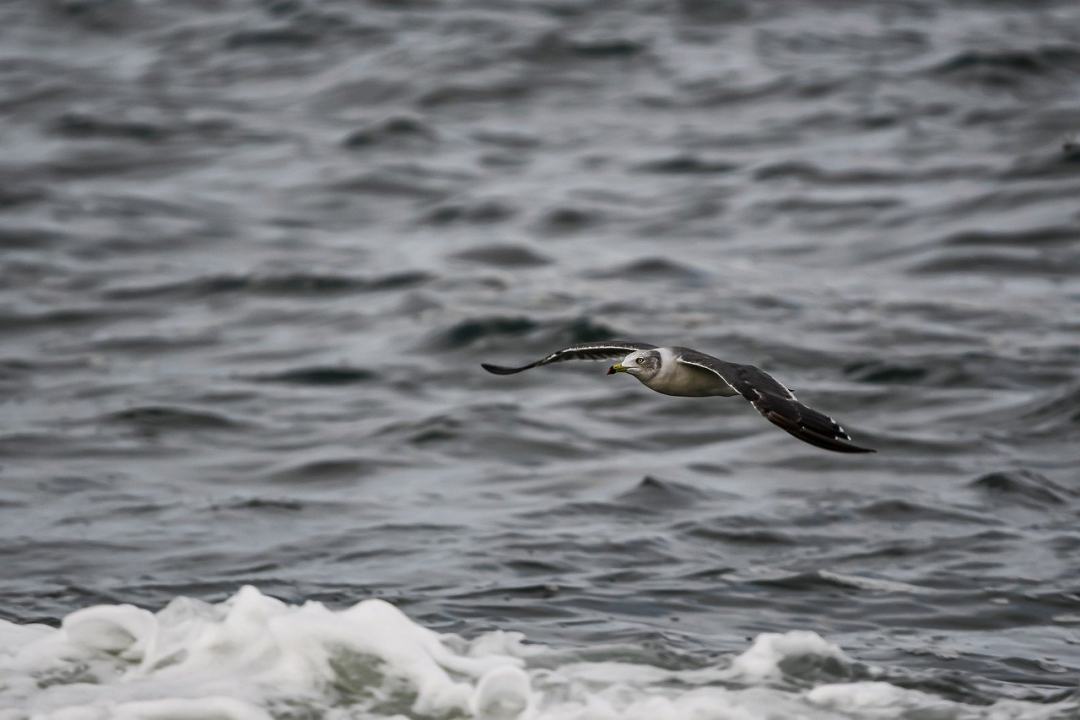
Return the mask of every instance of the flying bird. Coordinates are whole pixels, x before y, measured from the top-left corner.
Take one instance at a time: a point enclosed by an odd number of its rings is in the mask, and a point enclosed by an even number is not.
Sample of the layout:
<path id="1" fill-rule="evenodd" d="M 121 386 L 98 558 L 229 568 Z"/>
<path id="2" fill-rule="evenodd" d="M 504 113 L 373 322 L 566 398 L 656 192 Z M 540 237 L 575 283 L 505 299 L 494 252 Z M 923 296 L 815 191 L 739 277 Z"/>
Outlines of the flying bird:
<path id="1" fill-rule="evenodd" d="M 791 391 L 764 371 L 754 366 L 729 362 L 686 347 L 657 347 L 646 342 L 612 341 L 576 344 L 556 351 L 535 362 L 519 367 L 506 367 L 485 363 L 481 367 L 495 375 L 509 375 L 548 364 L 572 360 L 594 360 L 621 359 L 608 369 L 608 374 L 625 373 L 633 376 L 654 391 L 673 396 L 696 397 L 718 396 L 725 397 L 740 395 L 769 421 L 800 440 L 820 448 L 841 453 L 871 453 L 875 450 L 853 444 L 849 435 L 834 419 L 799 402 Z"/>

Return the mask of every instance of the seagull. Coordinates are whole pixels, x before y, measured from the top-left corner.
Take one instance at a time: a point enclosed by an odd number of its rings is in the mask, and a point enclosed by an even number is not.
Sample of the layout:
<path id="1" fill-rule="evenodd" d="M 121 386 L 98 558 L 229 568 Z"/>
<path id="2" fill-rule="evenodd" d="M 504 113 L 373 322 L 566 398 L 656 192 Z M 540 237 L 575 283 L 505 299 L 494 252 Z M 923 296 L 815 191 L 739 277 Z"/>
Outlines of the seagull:
<path id="1" fill-rule="evenodd" d="M 874 449 L 853 444 L 849 435 L 834 419 L 799 402 L 790 390 L 767 373 L 755 366 L 729 362 L 686 347 L 659 347 L 642 342 L 615 340 L 611 341 L 577 344 L 555 351 L 539 360 L 520 367 L 506 367 L 485 363 L 480 364 L 488 372 L 499 375 L 515 374 L 535 367 L 571 360 L 593 360 L 622 359 L 610 366 L 607 374 L 625 373 L 635 377 L 651 390 L 671 396 L 698 397 L 716 396 L 725 397 L 740 395 L 770 422 L 802 441 L 823 449 L 841 453 L 874 453 Z"/>

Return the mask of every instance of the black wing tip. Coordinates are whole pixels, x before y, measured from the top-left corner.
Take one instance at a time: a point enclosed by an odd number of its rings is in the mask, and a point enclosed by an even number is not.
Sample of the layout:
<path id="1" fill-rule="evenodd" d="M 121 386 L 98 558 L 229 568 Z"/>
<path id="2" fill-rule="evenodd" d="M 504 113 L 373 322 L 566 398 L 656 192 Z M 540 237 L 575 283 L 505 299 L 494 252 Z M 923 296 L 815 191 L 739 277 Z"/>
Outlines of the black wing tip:
<path id="1" fill-rule="evenodd" d="M 801 428 L 794 430 L 783 427 L 793 436 L 809 444 L 828 451 L 845 454 L 872 454 L 877 453 L 876 449 L 860 446 L 853 443 L 848 439 L 843 439 L 835 437 L 830 437 L 806 428 Z"/>
<path id="2" fill-rule="evenodd" d="M 835 429 L 825 432 L 809 427 L 795 418 L 786 415 L 773 408 L 763 408 L 755 401 L 754 406 L 762 411 L 762 416 L 794 437 L 810 445 L 829 451 L 847 454 L 864 454 L 877 453 L 875 449 L 860 446 L 851 442 L 849 436 L 840 428 L 841 435 L 837 434 Z M 835 421 L 828 417 L 821 415 L 825 420 L 835 425 Z M 811 410 L 800 404 L 804 409 Z"/>
<path id="3" fill-rule="evenodd" d="M 838 442 L 837 446 L 826 448 L 836 452 L 852 454 L 874 454 L 878 452 L 876 449 L 860 446 L 847 442 Z"/>
<path id="4" fill-rule="evenodd" d="M 849 454 L 876 454 L 877 450 L 852 443 L 850 437 L 831 437 L 803 427 L 799 433 L 789 431 L 793 436 L 818 447 L 835 452 Z"/>
<path id="5" fill-rule="evenodd" d="M 481 367 L 488 372 L 497 375 L 505 375 L 514 374 L 522 371 L 528 368 L 512 368 L 486 363 L 481 363 Z"/>
<path id="6" fill-rule="evenodd" d="M 841 432 L 831 439 L 844 449 L 836 449 L 837 452 L 857 454 L 864 454 L 877 453 L 876 449 L 866 447 L 857 445 L 852 442 L 852 438 L 841 427 Z"/>
<path id="7" fill-rule="evenodd" d="M 830 436 L 805 427 L 799 427 L 797 431 L 785 428 L 791 435 L 803 441 L 820 448 L 834 452 L 846 454 L 873 454 L 878 450 L 854 444 L 849 436 Z"/>
<path id="8" fill-rule="evenodd" d="M 519 373 L 532 368 L 543 363 L 537 362 L 519 367 L 509 367 L 496 365 L 488 363 L 481 363 L 482 368 L 491 373 L 498 375 L 507 375 Z"/>

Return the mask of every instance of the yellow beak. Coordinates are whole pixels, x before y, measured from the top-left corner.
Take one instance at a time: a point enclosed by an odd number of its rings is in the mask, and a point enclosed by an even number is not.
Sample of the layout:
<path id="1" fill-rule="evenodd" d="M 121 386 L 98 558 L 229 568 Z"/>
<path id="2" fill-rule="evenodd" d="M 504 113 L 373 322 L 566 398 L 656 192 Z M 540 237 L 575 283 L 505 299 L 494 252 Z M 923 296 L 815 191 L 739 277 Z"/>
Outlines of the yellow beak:
<path id="1" fill-rule="evenodd" d="M 620 363 L 616 363 L 610 367 L 607 374 L 614 374 L 618 372 L 626 372 L 627 368 Z"/>

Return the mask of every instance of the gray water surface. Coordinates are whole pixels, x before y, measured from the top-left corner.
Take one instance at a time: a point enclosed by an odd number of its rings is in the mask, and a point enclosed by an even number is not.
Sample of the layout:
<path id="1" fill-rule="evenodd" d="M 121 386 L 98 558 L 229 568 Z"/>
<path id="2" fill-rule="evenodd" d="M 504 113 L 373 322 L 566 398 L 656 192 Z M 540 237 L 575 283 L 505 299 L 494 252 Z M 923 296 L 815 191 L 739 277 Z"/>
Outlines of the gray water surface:
<path id="1" fill-rule="evenodd" d="M 500 628 L 575 647 L 631 642 L 664 663 L 698 662 L 770 630 L 812 629 L 887 672 L 892 683 L 976 705 L 1007 697 L 1050 702 L 1075 694 L 1080 657 L 1080 154 L 1063 146 L 1080 130 L 1080 4 L 1073 2 L 473 2 L 69 1 L 0 4 L 0 618 L 49 623 L 95 602 L 160 607 L 180 594 L 217 602 L 245 583 L 293 603 L 315 598 L 334 606 L 384 596 L 430 629 L 472 633 Z M 509 379 L 484 374 L 479 362 L 525 363 L 568 343 L 616 337 L 687 346 L 765 368 L 879 454 L 840 457 L 800 443 L 768 424 L 740 399 L 677 399 L 656 395 L 597 364 L 543 368 Z"/>

